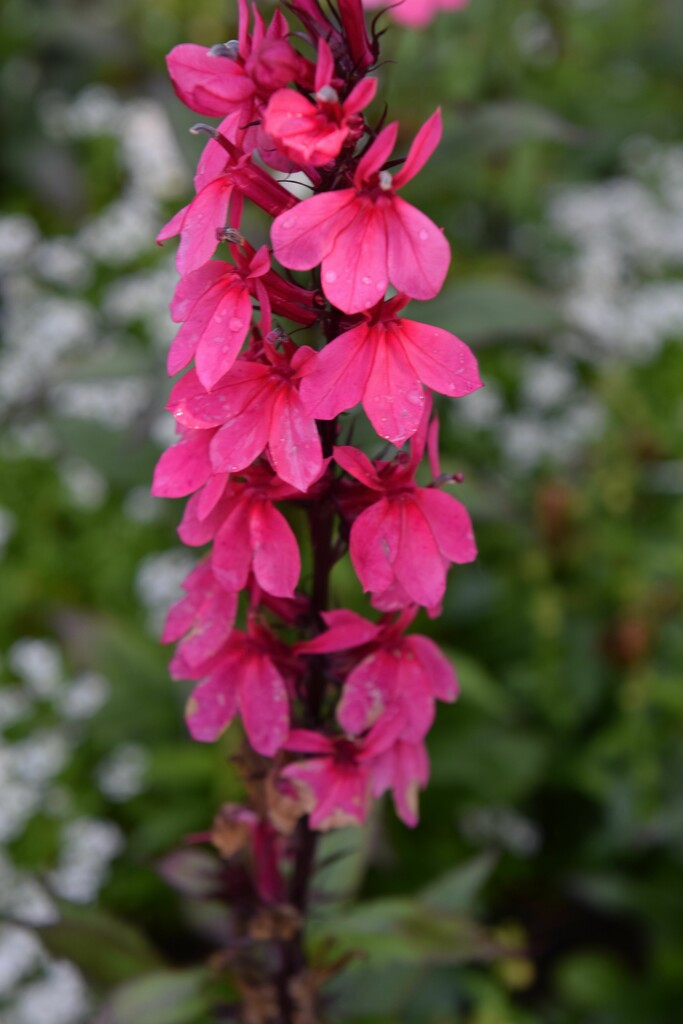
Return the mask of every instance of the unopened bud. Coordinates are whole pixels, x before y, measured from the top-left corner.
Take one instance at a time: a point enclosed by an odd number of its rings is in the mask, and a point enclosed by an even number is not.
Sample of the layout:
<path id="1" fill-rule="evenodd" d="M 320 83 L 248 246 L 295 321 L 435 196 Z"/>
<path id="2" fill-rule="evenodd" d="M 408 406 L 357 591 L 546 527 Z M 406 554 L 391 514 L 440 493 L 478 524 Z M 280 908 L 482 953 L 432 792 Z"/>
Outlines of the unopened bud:
<path id="1" fill-rule="evenodd" d="M 336 90 L 332 86 L 328 85 L 322 87 L 315 95 L 318 100 L 323 103 L 334 104 L 339 104 L 339 96 Z"/>
<path id="2" fill-rule="evenodd" d="M 239 42 L 236 40 L 231 40 L 225 43 L 216 44 L 209 49 L 209 55 L 217 57 L 226 57 L 232 60 L 236 60 L 239 55 Z"/>
<path id="3" fill-rule="evenodd" d="M 383 170 L 379 172 L 379 187 L 383 190 L 387 191 L 391 190 L 392 186 L 392 175 L 387 170 Z"/>
<path id="4" fill-rule="evenodd" d="M 197 135 L 204 134 L 209 136 L 214 139 L 219 139 L 219 132 L 212 126 L 203 123 L 199 123 L 192 126 L 189 130 L 190 134 Z"/>
<path id="5" fill-rule="evenodd" d="M 288 340 L 288 335 L 281 326 L 277 325 L 268 333 L 266 340 L 275 345 L 282 343 Z"/>
<path id="6" fill-rule="evenodd" d="M 223 241 L 242 246 L 245 240 L 243 235 L 235 228 L 229 227 L 220 227 L 216 229 L 216 236 L 219 241 Z"/>

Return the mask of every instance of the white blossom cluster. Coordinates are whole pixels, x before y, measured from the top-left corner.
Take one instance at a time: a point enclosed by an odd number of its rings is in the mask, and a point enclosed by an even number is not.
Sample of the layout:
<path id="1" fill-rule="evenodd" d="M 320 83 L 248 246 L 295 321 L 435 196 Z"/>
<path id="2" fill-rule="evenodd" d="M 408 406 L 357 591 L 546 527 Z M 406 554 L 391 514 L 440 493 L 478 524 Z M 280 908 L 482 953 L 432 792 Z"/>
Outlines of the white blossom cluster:
<path id="1" fill-rule="evenodd" d="M 6 431 L 4 445 L 46 457 L 56 453 L 55 439 L 44 418 L 50 414 L 100 423 L 107 427 L 126 428 L 150 407 L 150 385 L 136 369 L 126 373 L 125 368 L 98 376 L 97 363 L 91 375 L 81 371 L 83 357 L 108 356 L 115 360 L 123 342 L 140 323 L 161 347 L 169 341 L 168 296 L 174 277 L 170 251 L 154 268 L 132 269 L 148 251 L 164 218 L 162 203 L 186 188 L 188 173 L 165 112 L 159 104 L 150 99 L 122 102 L 110 88 L 92 85 L 71 101 L 51 93 L 42 99 L 41 116 L 46 133 L 62 143 L 101 136 L 113 136 L 124 177 L 123 191 L 70 237 L 44 237 L 36 223 L 27 215 L 11 214 L 0 217 L 0 290 L 4 345 L 0 357 L 0 416 L 10 417 L 11 429 Z M 63 480 L 76 502 L 86 508 L 98 506 L 106 496 L 107 484 L 94 470 L 72 464 L 63 466 Z M 116 282 L 97 285 L 106 268 L 116 268 Z"/>
<path id="2" fill-rule="evenodd" d="M 599 363 L 614 358 L 642 364 L 655 356 L 665 342 L 683 337 L 683 146 L 661 146 L 645 138 L 634 138 L 625 145 L 624 158 L 630 174 L 612 180 L 562 189 L 549 204 L 549 219 L 553 230 L 570 246 L 570 254 L 559 266 L 565 316 L 570 328 L 563 346 L 582 358 Z"/>
<path id="3" fill-rule="evenodd" d="M 683 341 L 683 146 L 661 146 L 644 137 L 630 139 L 624 148 L 624 161 L 629 174 L 603 182 L 561 188 L 553 197 L 546 212 L 553 248 L 539 241 L 544 232 L 521 233 L 520 243 L 532 242 L 531 251 L 544 265 L 557 289 L 565 327 L 549 341 L 548 354 L 519 356 L 519 393 L 512 409 L 492 382 L 460 404 L 452 414 L 479 429 L 496 431 L 505 458 L 520 472 L 530 472 L 543 465 L 566 466 L 576 460 L 591 441 L 599 437 L 605 423 L 605 411 L 596 394 L 582 384 L 580 370 L 588 364 L 606 368 L 616 360 L 639 365 L 654 359 L 667 341 Z M 679 491 L 680 484 L 660 480 L 658 488 Z"/>
<path id="4" fill-rule="evenodd" d="M 148 625 L 152 635 L 158 637 L 169 609 L 182 595 L 181 583 L 196 565 L 196 559 L 188 552 L 179 548 L 149 555 L 141 562 L 136 575 L 135 586 L 136 592 L 142 604 L 148 612 Z"/>
<path id="5" fill-rule="evenodd" d="M 84 672 L 67 679 L 58 647 L 51 641 L 29 637 L 17 640 L 8 651 L 6 671 L 14 678 L 0 686 L 0 787 L 4 796 L 0 804 L 0 919 L 11 922 L 0 926 L 0 1020 L 5 1024 L 29 1024 L 48 1019 L 59 1024 L 80 1024 L 88 1019 L 90 1003 L 85 983 L 73 964 L 51 958 L 31 928 L 51 923 L 59 918 L 55 897 L 76 903 L 92 902 L 108 879 L 113 860 L 123 851 L 124 836 L 115 822 L 79 812 L 77 798 L 64 781 L 64 774 L 82 742 L 89 720 L 107 705 L 110 684 L 96 672 Z M 92 781 L 106 800 L 119 804 L 138 795 L 146 788 L 148 761 L 146 749 L 128 742 L 115 749 L 93 767 Z M 58 837 L 58 854 L 54 864 L 41 879 L 15 861 L 12 846 L 38 814 L 54 822 Z"/>

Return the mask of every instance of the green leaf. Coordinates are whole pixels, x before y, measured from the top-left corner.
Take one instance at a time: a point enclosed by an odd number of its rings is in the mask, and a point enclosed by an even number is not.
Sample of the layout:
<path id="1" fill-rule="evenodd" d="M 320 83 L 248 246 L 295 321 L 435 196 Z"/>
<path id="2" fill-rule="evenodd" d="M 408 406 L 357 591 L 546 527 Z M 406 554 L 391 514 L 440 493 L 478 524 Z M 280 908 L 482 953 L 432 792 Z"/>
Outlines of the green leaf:
<path id="1" fill-rule="evenodd" d="M 447 647 L 443 647 L 444 651 L 456 670 L 462 697 L 469 705 L 475 706 L 482 711 L 495 717 L 502 717 L 511 712 L 511 700 L 500 682 L 493 678 L 481 662 L 470 656 Z"/>
<path id="2" fill-rule="evenodd" d="M 535 103 L 513 98 L 480 105 L 460 121 L 451 137 L 446 140 L 445 148 L 457 148 L 461 154 L 464 149 L 471 148 L 486 154 L 499 153 L 512 149 L 525 142 L 540 141 L 549 141 L 567 144 L 578 144 L 586 137 L 585 131 L 560 117 L 552 110 Z"/>
<path id="3" fill-rule="evenodd" d="M 208 988 L 210 974 L 205 968 L 182 971 L 159 971 L 124 985 L 115 992 L 96 1019 L 95 1024 L 204 1024 L 208 1024 L 211 999 Z"/>
<path id="4" fill-rule="evenodd" d="M 488 958 L 494 954 L 495 946 L 484 931 L 464 916 L 446 913 L 437 913 L 432 908 L 421 905 L 415 898 L 385 898 L 366 902 L 338 915 L 329 923 L 327 937 L 332 938 L 343 948 L 365 953 L 373 965 L 389 962 L 405 964 L 456 964 Z"/>
<path id="5" fill-rule="evenodd" d="M 116 485 L 128 486 L 150 479 L 158 450 L 149 442 L 142 443 L 133 431 L 112 430 L 98 423 L 86 419 L 53 419 L 51 426 L 58 441 L 71 454 L 83 459 L 104 473 L 109 481 Z"/>
<path id="6" fill-rule="evenodd" d="M 320 842 L 317 863 L 319 867 L 316 876 L 316 887 L 325 893 L 324 908 L 335 914 L 337 902 L 351 898 L 358 889 L 364 876 L 372 845 L 373 830 L 371 821 L 366 827 L 334 830 L 324 834 Z"/>
<path id="7" fill-rule="evenodd" d="M 163 961 L 142 933 L 131 925 L 98 908 L 90 907 L 77 907 L 70 904 L 60 904 L 60 921 L 36 929 L 48 950 L 57 957 L 69 959 L 77 965 L 89 981 L 96 986 L 108 987 L 159 967 Z"/>
<path id="8" fill-rule="evenodd" d="M 437 879 L 420 893 L 419 899 L 422 905 L 437 911 L 452 911 L 471 910 L 476 898 L 496 865 L 498 858 L 494 852 L 485 851 Z"/>
<path id="9" fill-rule="evenodd" d="M 563 325 L 559 308 L 545 292 L 525 282 L 512 277 L 484 276 L 471 278 L 446 288 L 439 298 L 429 304 L 429 321 L 455 333 L 469 343 L 489 343 L 509 339 L 532 339 L 545 336 Z"/>

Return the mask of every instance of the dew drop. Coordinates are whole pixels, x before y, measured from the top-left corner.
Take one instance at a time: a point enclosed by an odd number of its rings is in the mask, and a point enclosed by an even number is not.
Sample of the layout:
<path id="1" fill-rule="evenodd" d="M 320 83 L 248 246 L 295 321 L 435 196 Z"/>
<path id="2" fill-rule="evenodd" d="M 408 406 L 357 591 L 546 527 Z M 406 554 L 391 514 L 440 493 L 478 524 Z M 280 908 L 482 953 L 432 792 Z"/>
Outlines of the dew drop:
<path id="1" fill-rule="evenodd" d="M 294 222 L 292 218 L 288 218 L 282 222 L 282 227 L 286 229 L 291 228 Z"/>
<path id="2" fill-rule="evenodd" d="M 426 241 L 429 237 L 428 233 L 425 229 L 421 229 L 419 233 L 419 239 L 422 241 Z"/>
<path id="3" fill-rule="evenodd" d="M 370 285 L 372 284 L 372 280 L 369 276 L 365 275 L 366 276 L 363 276 L 361 280 L 363 285 Z"/>
<path id="4" fill-rule="evenodd" d="M 376 290 L 383 293 L 386 289 L 386 281 L 382 280 L 381 280 L 376 283 Z"/>
<path id="5" fill-rule="evenodd" d="M 337 272 L 330 270 L 324 273 L 324 278 L 326 282 L 331 283 L 335 282 L 337 278 Z"/>
<path id="6" fill-rule="evenodd" d="M 234 332 L 235 332 L 243 328 L 244 324 L 243 319 L 235 317 L 229 321 L 229 329 Z"/>

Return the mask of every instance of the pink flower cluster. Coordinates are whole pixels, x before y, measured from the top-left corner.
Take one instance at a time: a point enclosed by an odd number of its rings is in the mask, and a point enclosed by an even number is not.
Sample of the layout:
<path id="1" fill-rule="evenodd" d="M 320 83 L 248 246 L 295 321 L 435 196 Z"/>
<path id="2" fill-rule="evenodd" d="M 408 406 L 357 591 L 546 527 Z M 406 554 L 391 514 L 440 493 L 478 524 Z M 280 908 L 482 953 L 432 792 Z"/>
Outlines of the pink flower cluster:
<path id="1" fill-rule="evenodd" d="M 395 20 L 407 26 L 414 28 L 423 28 L 430 22 L 442 11 L 459 10 L 468 4 L 470 0 L 395 0 L 391 4 L 384 0 L 363 0 L 364 6 L 368 9 L 380 8 L 388 11 Z"/>
<path id="2" fill-rule="evenodd" d="M 216 740 L 238 715 L 253 751 L 274 761 L 274 784 L 318 830 L 364 821 L 372 798 L 391 790 L 399 816 L 410 826 L 417 822 L 417 792 L 427 781 L 428 762 L 424 744 L 437 700 L 453 701 L 458 689 L 453 667 L 429 638 L 405 633 L 420 607 L 438 614 L 450 565 L 471 562 L 477 553 L 468 512 L 444 487 L 454 480 L 438 468 L 438 426 L 430 393 L 461 397 L 481 386 L 475 359 L 467 346 L 449 332 L 400 315 L 410 299 L 429 300 L 439 292 L 449 267 L 450 249 L 439 227 L 399 194 L 427 162 L 442 136 L 438 110 L 418 131 L 405 157 L 395 156 L 400 127 L 368 112 L 376 93 L 377 41 L 366 28 L 360 0 L 340 0 L 325 10 L 317 0 L 290 0 L 287 6 L 301 22 L 295 35 L 280 10 L 267 25 L 258 11 L 239 0 L 239 39 L 212 48 L 182 44 L 169 53 L 168 68 L 177 94 L 193 111 L 221 120 L 216 128 L 196 127 L 209 136 L 195 176 L 195 197 L 160 231 L 160 242 L 180 234 L 176 263 L 181 276 L 170 309 L 180 326 L 168 356 L 169 374 L 187 371 L 174 383 L 168 405 L 177 422 L 178 442 L 163 454 L 155 470 L 154 495 L 189 499 L 178 533 L 185 544 L 209 549 L 185 582 L 185 596 L 169 613 L 163 640 L 178 643 L 171 667 L 174 678 L 197 681 L 186 711 L 190 733 L 203 743 Z M 330 571 L 347 552 L 377 621 L 329 605 Z M 271 216 L 270 241 L 260 245 L 242 234 L 245 199 Z M 361 404 L 379 439 L 369 455 L 353 444 L 353 410 Z M 305 175 L 311 195 L 299 200 L 285 185 L 291 172 Z"/>

